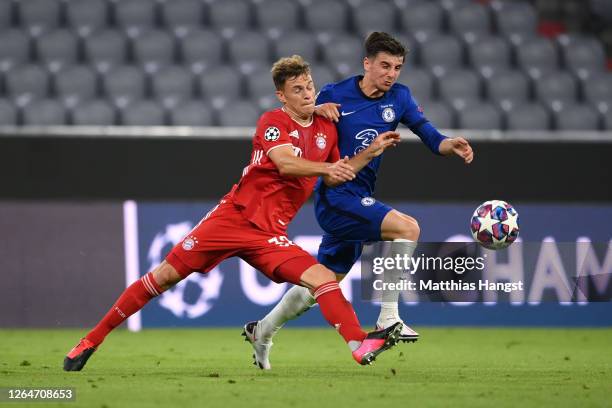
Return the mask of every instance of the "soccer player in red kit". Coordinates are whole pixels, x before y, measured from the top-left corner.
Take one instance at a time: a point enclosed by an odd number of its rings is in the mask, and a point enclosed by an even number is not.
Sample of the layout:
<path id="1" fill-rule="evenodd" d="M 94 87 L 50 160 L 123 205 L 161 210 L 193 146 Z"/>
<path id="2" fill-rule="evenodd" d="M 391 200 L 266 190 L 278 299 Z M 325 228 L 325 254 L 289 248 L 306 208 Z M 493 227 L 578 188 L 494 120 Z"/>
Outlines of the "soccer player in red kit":
<path id="1" fill-rule="evenodd" d="M 398 144 L 399 134 L 395 132 L 382 133 L 366 150 L 351 159 L 339 157 L 336 130 L 333 123 L 319 116 L 313 116 L 315 103 L 315 91 L 308 64 L 299 56 L 279 59 L 272 67 L 272 75 L 282 107 L 265 113 L 260 117 L 253 140 L 253 151 L 250 164 L 244 168 L 241 179 L 182 241 L 173 248 L 162 263 L 126 289 L 99 323 L 69 352 L 64 361 L 64 371 L 80 371 L 93 353 L 111 331 L 148 302 L 195 271 L 205 274 L 226 258 L 238 256 L 276 282 L 290 282 L 310 289 L 318 303 L 323 316 L 339 333 L 347 343 L 355 360 L 362 365 L 371 363 L 378 354 L 396 344 L 402 327 L 401 322 L 384 330 L 367 333 L 362 330 L 351 304 L 344 298 L 333 272 L 321 265 L 308 253 L 288 239 L 286 235 L 287 226 L 312 192 L 318 176 L 322 177 L 325 183 L 333 186 L 353 179 L 358 171 L 387 148 Z"/>

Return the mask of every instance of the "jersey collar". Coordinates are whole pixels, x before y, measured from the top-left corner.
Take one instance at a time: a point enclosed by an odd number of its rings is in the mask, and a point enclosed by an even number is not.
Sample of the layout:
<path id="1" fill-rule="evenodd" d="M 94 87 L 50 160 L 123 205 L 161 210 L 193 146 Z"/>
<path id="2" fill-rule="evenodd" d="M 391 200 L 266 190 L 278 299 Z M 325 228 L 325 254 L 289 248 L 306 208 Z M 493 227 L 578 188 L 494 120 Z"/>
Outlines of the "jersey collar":
<path id="1" fill-rule="evenodd" d="M 305 125 L 302 124 L 295 120 L 284 108 L 285 107 L 281 107 L 281 111 L 285 113 L 291 120 L 299 126 L 303 128 L 308 128 L 313 124 L 314 120 L 314 114 L 313 114 L 309 123 Z"/>
<path id="2" fill-rule="evenodd" d="M 359 82 L 363 79 L 363 75 L 358 75 L 354 77 L 354 83 L 355 87 L 361 96 L 366 99 L 372 101 L 376 101 L 380 100 L 384 98 L 386 94 L 386 92 L 381 96 L 376 98 L 367 96 L 362 90 L 359 85 Z"/>

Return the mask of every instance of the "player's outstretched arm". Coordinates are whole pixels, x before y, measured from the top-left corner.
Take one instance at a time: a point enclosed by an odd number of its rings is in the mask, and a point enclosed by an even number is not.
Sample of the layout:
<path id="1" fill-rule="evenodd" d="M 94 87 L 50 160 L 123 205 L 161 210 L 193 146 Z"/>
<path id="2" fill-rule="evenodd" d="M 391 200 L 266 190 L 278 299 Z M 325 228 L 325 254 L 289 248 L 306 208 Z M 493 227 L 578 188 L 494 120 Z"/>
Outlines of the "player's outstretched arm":
<path id="1" fill-rule="evenodd" d="M 401 141 L 399 132 L 394 131 L 388 131 L 380 134 L 372 141 L 368 147 L 350 159 L 347 163 L 354 169 L 355 173 L 359 172 L 364 167 L 374 158 L 381 155 L 387 148 L 396 146 Z"/>
<path id="2" fill-rule="evenodd" d="M 459 137 L 455 138 L 447 138 L 440 143 L 439 147 L 439 151 L 441 155 L 447 156 L 452 155 L 456 155 L 460 157 L 464 160 L 465 164 L 469 164 L 473 161 L 474 155 L 473 149 L 467 141 L 464 138 Z"/>
<path id="3" fill-rule="evenodd" d="M 381 134 L 364 150 L 350 159 L 346 156 L 342 159 L 334 164 L 334 166 L 340 163 L 350 166 L 350 167 L 354 173 L 358 173 L 363 168 L 373 159 L 383 153 L 387 148 L 395 146 L 400 142 L 400 137 L 399 133 L 393 131 L 389 131 Z M 334 187 L 348 180 L 341 180 L 337 177 L 324 176 L 323 180 L 325 184 L 331 187 Z"/>
<path id="4" fill-rule="evenodd" d="M 339 184 L 351 180 L 355 178 L 355 173 L 352 167 L 347 163 L 349 158 L 341 159 L 334 163 L 320 162 L 310 161 L 294 155 L 293 150 L 290 146 L 282 146 L 269 151 L 269 157 L 276 166 L 279 172 L 283 176 L 303 177 L 316 176 L 320 176 L 331 182 Z"/>

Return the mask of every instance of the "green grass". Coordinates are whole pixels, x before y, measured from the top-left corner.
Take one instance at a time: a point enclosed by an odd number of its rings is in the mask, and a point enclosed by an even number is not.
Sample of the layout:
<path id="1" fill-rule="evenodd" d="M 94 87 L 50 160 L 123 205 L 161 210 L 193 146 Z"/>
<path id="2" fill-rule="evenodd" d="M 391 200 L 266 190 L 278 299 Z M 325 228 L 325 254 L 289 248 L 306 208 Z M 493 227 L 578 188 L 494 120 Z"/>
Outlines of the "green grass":
<path id="1" fill-rule="evenodd" d="M 29 387 L 75 387 L 78 401 L 52 404 L 11 403 L 10 406 L 117 407 L 280 407 L 427 407 L 431 406 L 474 407 L 519 407 L 612 406 L 612 329 L 421 329 L 421 340 L 414 344 L 402 344 L 383 354 L 373 366 L 362 367 L 353 362 L 347 348 L 332 329 L 284 329 L 275 340 L 271 371 L 263 372 L 251 365 L 250 346 L 239 337 L 240 329 L 168 330 L 147 330 L 138 334 L 120 330 L 110 335 L 82 372 L 64 373 L 61 368 L 63 357 L 84 332 L 73 330 L 0 330 L 0 386 Z"/>

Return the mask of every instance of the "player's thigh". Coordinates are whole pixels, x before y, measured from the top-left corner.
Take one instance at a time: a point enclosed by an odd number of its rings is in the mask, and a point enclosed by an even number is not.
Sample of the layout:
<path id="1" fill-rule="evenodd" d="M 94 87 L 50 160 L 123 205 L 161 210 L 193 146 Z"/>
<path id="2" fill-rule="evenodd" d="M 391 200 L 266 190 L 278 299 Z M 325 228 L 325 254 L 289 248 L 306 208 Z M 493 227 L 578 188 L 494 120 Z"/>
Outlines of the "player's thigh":
<path id="1" fill-rule="evenodd" d="M 249 240 L 246 236 L 253 228 L 233 205 L 222 201 L 220 205 L 186 235 L 181 242 L 174 246 L 166 258 L 166 260 L 183 278 L 194 271 L 206 273 L 223 260 L 236 255 Z M 245 231 L 244 235 L 237 233 L 237 231 Z"/>
<path id="2" fill-rule="evenodd" d="M 301 276 L 305 270 L 318 263 L 316 259 L 303 249 L 286 238 L 274 237 L 269 240 L 262 241 L 240 252 L 238 256 L 272 280 L 278 283 L 283 282 L 289 282 L 297 285 L 301 285 Z"/>
<path id="3" fill-rule="evenodd" d="M 346 275 L 350 271 L 354 264 L 361 255 L 363 247 L 363 242 L 359 241 L 345 241 L 329 234 L 324 234 L 323 238 L 319 247 L 317 258 L 318 262 L 322 264 L 335 273 L 339 275 Z"/>
<path id="4" fill-rule="evenodd" d="M 361 197 L 354 195 L 344 194 L 344 195 L 328 193 L 327 200 L 318 200 L 316 204 L 316 209 L 317 219 L 320 225 L 327 233 L 335 236 L 340 239 L 347 241 L 377 241 L 381 240 L 381 226 L 384 218 L 393 208 L 371 197 Z"/>
<path id="5" fill-rule="evenodd" d="M 156 283 L 164 290 L 166 290 L 174 285 L 187 276 L 179 274 L 176 268 L 165 260 L 151 271 Z"/>
<path id="6" fill-rule="evenodd" d="M 390 241 L 396 239 L 406 239 L 414 241 L 418 240 L 420 233 L 420 228 L 416 219 L 408 215 L 402 213 L 393 209 L 387 213 L 382 222 L 381 227 L 381 236 L 383 240 Z"/>

